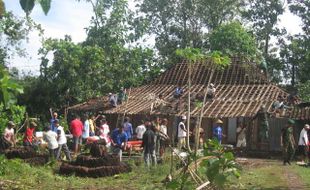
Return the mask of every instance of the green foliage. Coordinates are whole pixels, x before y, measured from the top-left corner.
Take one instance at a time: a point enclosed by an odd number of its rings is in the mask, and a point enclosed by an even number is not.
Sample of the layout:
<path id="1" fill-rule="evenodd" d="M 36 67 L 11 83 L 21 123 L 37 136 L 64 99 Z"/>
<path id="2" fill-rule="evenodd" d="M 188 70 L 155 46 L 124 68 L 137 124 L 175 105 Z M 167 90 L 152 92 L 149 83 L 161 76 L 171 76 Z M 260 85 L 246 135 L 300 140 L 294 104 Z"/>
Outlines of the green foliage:
<path id="1" fill-rule="evenodd" d="M 230 22 L 232 23 L 224 24 L 215 29 L 210 35 L 210 49 L 213 51 L 220 51 L 225 54 L 230 56 L 235 55 L 242 55 L 249 58 L 255 58 L 258 52 L 257 51 L 257 47 L 255 43 L 255 39 L 247 32 L 239 22 Z"/>
<path id="2" fill-rule="evenodd" d="M 25 110 L 26 111 L 24 106 L 12 105 L 10 109 L 11 110 L 6 110 L 2 103 L 1 105 L 0 103 L 0 133 L 3 131 L 9 121 L 12 121 L 18 125 L 21 124 L 24 119 L 25 114 Z"/>
<path id="3" fill-rule="evenodd" d="M 226 152 L 223 147 L 218 141 L 214 139 L 214 140 L 209 139 L 205 144 L 204 147 L 204 155 L 207 156 L 212 156 L 212 158 L 203 161 L 202 166 L 206 168 L 206 174 L 208 179 L 211 183 L 217 187 L 222 189 L 224 185 L 228 182 L 228 178 L 234 177 L 239 179 L 240 175 L 240 168 L 235 161 L 234 155 L 230 152 Z"/>
<path id="4" fill-rule="evenodd" d="M 252 1 L 248 1 L 246 5 L 247 5 L 245 10 L 241 12 L 243 17 L 244 18 L 252 23 L 253 31 L 255 32 L 256 38 L 262 42 L 261 44 L 261 48 L 266 56 L 268 54 L 268 50 L 269 42 L 271 36 L 279 36 L 283 35 L 285 31 L 281 31 L 279 28 L 275 27 L 279 20 L 279 16 L 283 14 L 284 10 L 284 1 L 282 0 L 256 0 Z"/>
<path id="5" fill-rule="evenodd" d="M 299 97 L 305 102 L 310 102 L 310 80 L 308 80 L 308 81 L 299 85 L 298 84 L 298 89 Z"/>
<path id="6" fill-rule="evenodd" d="M 3 66 L 0 65 L 0 101 L 3 105 L 5 109 L 10 109 L 16 102 L 16 95 L 22 93 L 23 93 L 23 88 L 17 83 L 11 79 L 8 73 Z"/>
<path id="7" fill-rule="evenodd" d="M 208 55 L 215 65 L 216 67 L 216 69 L 223 69 L 228 66 L 230 65 L 231 61 L 231 60 L 228 55 L 223 55 L 223 53 L 219 51 L 214 51 L 210 53 L 208 54 L 210 55 Z"/>
<path id="8" fill-rule="evenodd" d="M 202 49 L 207 47 L 208 41 L 207 34 L 223 23 L 229 21 L 237 15 L 242 7 L 242 0 L 220 0 L 216 1 L 212 0 L 207 0 L 189 1 L 191 0 L 179 1 L 153 0 L 144 0 L 138 2 L 139 11 L 143 13 L 143 14 L 135 20 L 138 28 L 142 30 L 139 34 L 148 36 L 150 34 L 155 35 L 155 46 L 164 62 L 164 67 L 168 67 L 172 64 L 174 64 L 180 60 L 176 57 L 175 52 L 178 49 L 184 49 L 187 47 Z"/>
<path id="9" fill-rule="evenodd" d="M 288 38 L 288 42 L 284 41 L 281 45 L 281 49 L 280 53 L 281 59 L 284 64 L 284 73 L 286 77 L 291 79 L 291 83 L 294 87 L 297 82 L 299 82 L 304 83 L 310 79 L 309 76 L 310 68 L 309 63 L 310 59 L 309 40 L 302 36 L 297 35 L 299 36 L 289 36 Z"/>
<path id="10" fill-rule="evenodd" d="M 51 5 L 51 0 L 21 0 L 19 1 L 22 9 L 23 9 L 27 16 L 30 14 L 33 9 L 35 5 L 35 3 L 39 3 L 45 15 L 49 12 Z"/>
<path id="11" fill-rule="evenodd" d="M 200 49 L 194 48 L 187 48 L 183 49 L 178 49 L 176 50 L 176 54 L 184 59 L 188 60 L 191 63 L 195 62 L 199 60 L 203 59 L 204 55 L 202 54 Z"/>
<path id="12" fill-rule="evenodd" d="M 22 8 L 27 15 L 30 14 L 30 13 L 34 7 L 35 3 L 35 0 L 20 0 L 20 4 Z"/>

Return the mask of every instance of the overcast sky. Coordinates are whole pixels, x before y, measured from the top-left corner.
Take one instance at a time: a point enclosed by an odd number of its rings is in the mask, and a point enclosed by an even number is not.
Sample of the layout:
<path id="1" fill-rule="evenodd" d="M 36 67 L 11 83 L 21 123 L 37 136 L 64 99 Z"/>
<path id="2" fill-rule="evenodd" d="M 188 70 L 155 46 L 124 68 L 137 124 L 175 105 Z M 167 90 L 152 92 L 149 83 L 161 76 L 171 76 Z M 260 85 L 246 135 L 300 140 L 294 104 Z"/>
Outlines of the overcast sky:
<path id="1" fill-rule="evenodd" d="M 83 1 L 78 2 L 75 0 L 53 0 L 52 3 L 51 8 L 47 16 L 45 16 L 39 5 L 35 6 L 35 7 L 31 14 L 32 19 L 37 23 L 41 24 L 44 31 L 44 37 L 63 38 L 66 34 L 71 36 L 74 42 L 80 42 L 86 39 L 86 35 L 85 28 L 89 26 L 89 22 L 93 14 L 90 4 Z M 39 56 L 37 55 L 37 51 L 41 45 L 41 43 L 36 33 L 31 33 L 29 43 L 25 45 L 26 50 L 30 57 L 26 58 L 22 58 L 16 57 L 11 61 L 10 67 L 16 67 L 21 70 L 27 73 L 29 71 L 35 74 L 39 74 L 39 64 L 40 66 Z M 294 34 L 301 32 L 300 25 L 301 23 L 299 18 L 291 14 L 287 11 L 282 15 L 280 19 L 281 21 L 279 25 L 285 27 L 289 33 Z M 22 17 L 25 15 L 21 8 L 18 0 L 4 0 L 6 7 L 6 11 L 12 11 L 16 15 Z"/>

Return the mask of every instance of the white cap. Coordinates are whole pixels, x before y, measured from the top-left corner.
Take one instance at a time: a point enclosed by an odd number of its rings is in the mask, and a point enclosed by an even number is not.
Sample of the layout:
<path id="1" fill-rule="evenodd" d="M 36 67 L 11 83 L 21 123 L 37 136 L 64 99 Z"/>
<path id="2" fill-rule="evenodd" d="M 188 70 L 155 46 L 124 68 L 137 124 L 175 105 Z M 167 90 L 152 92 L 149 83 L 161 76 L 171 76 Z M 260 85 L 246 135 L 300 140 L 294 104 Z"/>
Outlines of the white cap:
<path id="1" fill-rule="evenodd" d="M 107 94 L 110 96 L 113 94 L 111 93 Z"/>
<path id="2" fill-rule="evenodd" d="M 209 84 L 211 85 L 209 86 L 214 87 L 214 84 L 212 83 Z"/>
<path id="3" fill-rule="evenodd" d="M 306 123 L 304 127 L 307 129 L 310 129 L 310 126 L 307 124 Z"/>
<path id="4" fill-rule="evenodd" d="M 186 120 L 186 116 L 184 114 L 181 118 L 184 120 Z"/>

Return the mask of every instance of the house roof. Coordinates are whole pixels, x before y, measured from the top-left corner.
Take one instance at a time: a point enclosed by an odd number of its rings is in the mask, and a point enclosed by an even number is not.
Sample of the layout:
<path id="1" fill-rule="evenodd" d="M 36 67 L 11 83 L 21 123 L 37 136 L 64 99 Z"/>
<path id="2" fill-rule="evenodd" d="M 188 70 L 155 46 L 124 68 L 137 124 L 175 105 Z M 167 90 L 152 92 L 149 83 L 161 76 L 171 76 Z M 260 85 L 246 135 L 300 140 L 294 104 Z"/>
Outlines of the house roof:
<path id="1" fill-rule="evenodd" d="M 68 110 L 75 111 L 100 111 L 104 110 L 109 109 L 108 105 L 108 101 L 107 97 L 99 97 L 97 98 L 93 98 L 88 100 L 88 101 L 78 104 L 75 105 L 68 108 Z"/>
<path id="2" fill-rule="evenodd" d="M 212 62 L 208 60 L 204 62 L 199 62 L 192 65 L 191 111 L 192 116 L 199 116 L 202 107 L 197 98 L 202 95 L 205 91 L 209 82 L 215 84 L 216 89 L 215 98 L 207 102 L 203 111 L 203 116 L 208 118 L 227 117 L 252 117 L 257 113 L 262 105 L 266 105 L 267 111 L 272 111 L 272 105 L 278 96 L 286 97 L 289 95 L 280 88 L 268 82 L 265 76 L 255 64 L 240 58 L 232 58 L 231 66 L 222 70 L 215 70 L 210 82 Z M 184 63 L 180 63 L 175 65 L 161 74 L 158 78 L 149 84 L 128 90 L 128 100 L 115 108 L 111 108 L 103 110 L 107 114 L 118 114 L 122 113 L 131 114 L 166 114 L 181 115 L 187 113 L 187 106 L 188 88 L 187 84 L 188 80 L 188 64 Z M 181 86 L 184 91 L 180 102 L 172 96 L 177 86 Z M 158 98 L 161 93 L 163 96 L 163 105 L 159 109 L 155 106 L 159 100 Z M 75 109 L 89 108 L 92 104 L 88 102 L 75 107 Z M 102 102 L 93 105 L 99 108 L 97 104 L 101 105 L 103 109 Z"/>
<path id="3" fill-rule="evenodd" d="M 216 69 L 210 82 L 214 84 L 229 85 L 236 85 L 259 84 L 269 84 L 265 76 L 255 63 L 250 62 L 246 60 L 236 57 L 231 58 L 231 62 L 230 66 L 224 69 Z M 188 75 L 189 70 L 188 68 L 188 64 L 184 63 L 180 63 L 175 65 L 166 71 L 157 78 L 152 84 L 168 85 L 172 84 L 179 85 L 187 85 Z M 192 67 L 192 76 L 191 83 L 198 85 L 206 85 L 208 84 L 212 69 L 212 63 L 210 59 L 203 62 L 196 62 Z"/>
<path id="4" fill-rule="evenodd" d="M 304 103 L 302 103 L 293 107 L 293 108 L 289 113 L 288 111 L 287 117 L 298 120 L 310 120 L 310 103 L 308 102 Z"/>
<path id="5" fill-rule="evenodd" d="M 214 100 L 208 101 L 204 109 L 204 117 L 212 118 L 223 117 L 251 117 L 255 115 L 263 104 L 265 105 L 268 111 L 272 111 L 272 105 L 279 95 L 284 97 L 288 94 L 275 85 L 267 84 L 262 85 L 220 85 L 216 86 L 217 89 Z M 175 106 L 178 100 L 174 99 L 173 95 L 176 85 L 146 85 L 131 90 L 128 101 L 114 108 L 105 111 L 105 113 L 110 114 L 124 113 L 129 114 L 168 114 L 181 115 L 187 113 L 187 109 L 175 110 Z M 162 112 L 155 109 L 152 109 L 152 105 L 156 102 L 159 94 L 163 94 L 163 100 L 167 103 Z M 204 85 L 195 85 L 191 87 L 192 96 L 194 97 L 203 92 L 207 86 Z M 192 116 L 198 116 L 202 108 L 194 103 L 190 106 L 192 107 L 191 112 Z M 181 99 L 186 105 L 188 90 L 187 86 L 183 86 L 184 94 Z M 192 103 L 196 99 L 192 98 Z"/>

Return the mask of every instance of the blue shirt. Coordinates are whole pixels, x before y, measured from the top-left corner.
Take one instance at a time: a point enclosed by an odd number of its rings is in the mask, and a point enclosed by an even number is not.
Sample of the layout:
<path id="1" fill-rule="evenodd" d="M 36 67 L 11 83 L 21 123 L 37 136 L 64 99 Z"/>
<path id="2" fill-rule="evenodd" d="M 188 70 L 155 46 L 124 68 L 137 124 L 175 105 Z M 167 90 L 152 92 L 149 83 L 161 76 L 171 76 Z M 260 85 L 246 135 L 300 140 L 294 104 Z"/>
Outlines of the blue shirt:
<path id="1" fill-rule="evenodd" d="M 123 124 L 124 130 L 124 131 L 127 135 L 128 139 L 131 139 L 133 134 L 133 131 L 132 124 L 128 122 L 126 122 Z"/>
<path id="2" fill-rule="evenodd" d="M 56 120 L 58 120 L 59 123 L 59 120 L 57 119 L 52 118 L 50 121 L 50 128 L 52 131 L 57 133 L 57 128 L 54 122 Z"/>
<path id="3" fill-rule="evenodd" d="M 221 126 L 216 126 L 218 127 L 213 128 L 213 137 L 216 138 L 220 143 L 222 140 L 222 131 L 223 133 Z"/>
<path id="4" fill-rule="evenodd" d="M 176 87 L 175 94 L 175 95 L 179 95 L 183 94 L 183 89 L 178 87 L 177 89 Z"/>
<path id="5" fill-rule="evenodd" d="M 119 146 L 123 145 L 121 144 L 127 142 L 128 140 L 127 134 L 125 132 L 119 133 L 119 129 L 117 128 L 113 130 L 112 134 L 112 138 L 113 142 Z"/>

